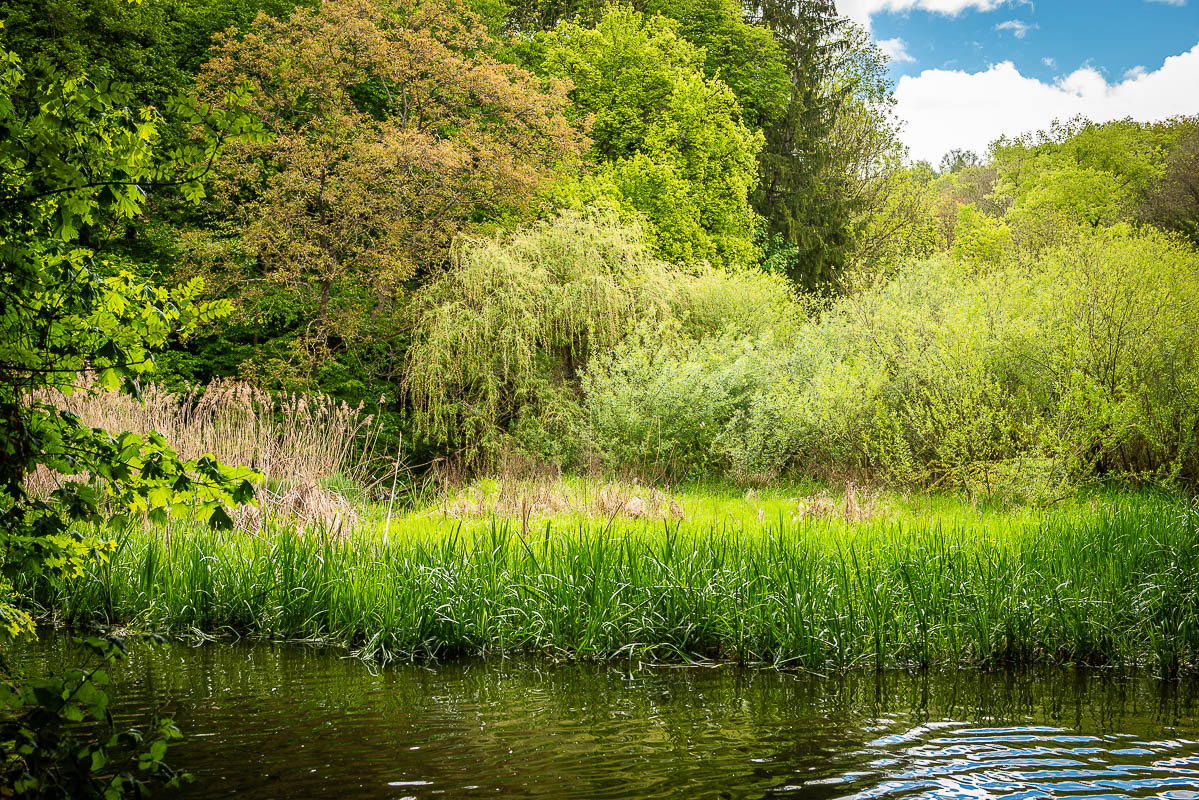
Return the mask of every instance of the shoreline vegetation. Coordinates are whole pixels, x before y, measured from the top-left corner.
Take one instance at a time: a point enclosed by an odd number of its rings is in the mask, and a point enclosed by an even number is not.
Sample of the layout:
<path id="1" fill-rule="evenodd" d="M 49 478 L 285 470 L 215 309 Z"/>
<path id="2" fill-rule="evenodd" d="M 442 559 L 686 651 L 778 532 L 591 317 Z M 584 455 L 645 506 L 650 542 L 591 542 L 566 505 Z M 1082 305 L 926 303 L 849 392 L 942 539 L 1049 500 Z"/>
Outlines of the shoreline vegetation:
<path id="1" fill-rule="evenodd" d="M 74 627 L 318 642 L 376 661 L 526 654 L 585 660 L 721 661 L 811 671 L 1052 665 L 1141 666 L 1170 678 L 1199 664 L 1199 508 L 1179 491 L 1117 484 L 1069 487 L 1065 494 L 1036 501 L 996 494 L 881 488 L 849 481 L 783 480 L 751 486 L 699 480 L 670 485 L 628 476 L 572 475 L 511 455 L 498 471 L 471 478 L 436 469 L 419 473 L 381 447 L 378 421 L 363 410 L 320 396 L 276 396 L 235 382 L 221 382 L 182 395 L 146 386 L 140 402 L 104 391 L 47 397 L 88 425 L 167 436 L 186 460 L 210 453 L 223 462 L 256 465 L 262 473 L 257 504 L 236 509 L 230 530 L 214 530 L 199 520 L 168 515 L 164 524 L 136 518 L 109 535 L 111 547 L 76 577 L 43 576 L 14 586 L 31 598 L 42 619 Z M 34 489 L 45 494 L 57 485 L 49 476 L 33 476 Z"/>
<path id="2" fill-rule="evenodd" d="M 1045 509 L 980 509 L 959 498 L 876 492 L 866 513 L 852 495 L 820 492 L 798 503 L 784 491 L 671 492 L 664 513 L 649 508 L 654 490 L 627 486 L 628 498 L 605 518 L 589 511 L 533 509 L 534 499 L 580 482 L 564 480 L 557 489 L 526 482 L 524 518 L 478 502 L 487 493 L 502 503 L 495 480 L 482 480 L 445 501 L 387 520 L 384 506 L 363 507 L 353 526 L 338 530 L 269 518 L 255 531 L 213 531 L 201 525 L 133 526 L 116 537 L 114 549 L 82 578 L 21 585 L 53 620 L 73 626 L 111 626 L 140 631 L 313 641 L 346 648 L 361 658 L 380 660 L 533 653 L 557 658 L 732 662 L 822 671 L 858 668 L 991 667 L 1049 664 L 1148 666 L 1169 677 L 1195 664 L 1199 654 L 1199 512 L 1187 501 L 1156 492 L 1096 491 Z M 598 484 L 593 495 L 620 495 L 619 484 Z"/>

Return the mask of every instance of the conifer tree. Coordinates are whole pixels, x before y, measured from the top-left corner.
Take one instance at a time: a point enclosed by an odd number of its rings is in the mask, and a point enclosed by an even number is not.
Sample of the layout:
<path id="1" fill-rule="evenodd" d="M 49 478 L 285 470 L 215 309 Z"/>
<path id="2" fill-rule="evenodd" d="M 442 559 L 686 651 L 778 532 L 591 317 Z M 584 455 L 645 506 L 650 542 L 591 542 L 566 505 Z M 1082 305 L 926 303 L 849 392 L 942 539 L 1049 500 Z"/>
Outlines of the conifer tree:
<path id="1" fill-rule="evenodd" d="M 764 218 L 768 234 L 784 246 L 783 268 L 790 279 L 803 289 L 816 290 L 827 288 L 844 266 L 853 243 L 850 208 L 830 144 L 846 91 L 833 80 L 850 47 L 844 35 L 847 21 L 838 16 L 833 0 L 758 0 L 750 12 L 773 30 L 782 43 L 791 76 L 790 98 L 784 114 L 766 130 L 766 143 L 759 156 L 761 179 L 752 199 L 756 211 Z"/>

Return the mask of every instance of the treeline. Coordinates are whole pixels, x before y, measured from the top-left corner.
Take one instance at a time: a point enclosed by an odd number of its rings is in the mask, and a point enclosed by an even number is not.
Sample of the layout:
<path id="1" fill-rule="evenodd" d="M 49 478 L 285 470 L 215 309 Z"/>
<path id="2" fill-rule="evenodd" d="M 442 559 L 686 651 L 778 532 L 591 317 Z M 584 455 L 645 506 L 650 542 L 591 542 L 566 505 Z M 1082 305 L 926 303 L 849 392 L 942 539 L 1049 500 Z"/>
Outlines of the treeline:
<path id="1" fill-rule="evenodd" d="M 938 166 L 908 163 L 893 116 L 885 56 L 826 0 L 507 4 L 504 0 L 330 0 L 311 2 L 37 0 L 1 4 L 7 42 L 31 70 L 86 75 L 106 92 L 121 86 L 134 107 L 178 108 L 169 98 L 193 96 L 201 115 L 248 111 L 259 128 L 221 148 L 206 176 L 203 200 L 150 186 L 139 216 L 89 227 L 83 240 L 162 284 L 202 280 L 206 297 L 230 302 L 231 316 L 159 357 L 158 379 L 181 384 L 234 375 L 270 388 L 316 390 L 376 406 L 417 463 L 441 456 L 484 470 L 508 452 L 570 468 L 630 470 L 647 477 L 717 476 L 760 481 L 795 472 L 1048 496 L 1069 485 L 1115 476 L 1193 486 L 1199 481 L 1199 352 L 1193 322 L 1199 282 L 1199 123 L 1192 117 L 1158 124 L 1066 122 L 1038 135 L 996 142 L 985 155 L 954 151 Z M 167 152 L 190 141 L 186 115 L 164 118 L 157 145 Z"/>

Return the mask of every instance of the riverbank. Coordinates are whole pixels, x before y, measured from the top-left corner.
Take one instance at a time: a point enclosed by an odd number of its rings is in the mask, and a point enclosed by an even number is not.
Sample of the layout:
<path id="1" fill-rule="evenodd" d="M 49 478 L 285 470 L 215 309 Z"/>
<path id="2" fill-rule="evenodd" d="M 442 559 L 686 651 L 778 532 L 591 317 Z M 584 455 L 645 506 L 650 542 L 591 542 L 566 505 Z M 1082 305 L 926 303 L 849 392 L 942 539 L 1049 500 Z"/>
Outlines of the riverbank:
<path id="1" fill-rule="evenodd" d="M 47 616 L 71 625 L 110 625 L 157 631 L 324 641 L 376 660 L 528 653 L 580 659 L 721 660 L 818 670 L 959 665 L 1146 664 L 1170 675 L 1199 660 L 1199 516 L 1189 504 L 1163 496 L 1104 494 L 1043 510 L 983 511 L 932 503 L 923 516 L 908 508 L 855 521 L 841 516 L 765 515 L 738 524 L 709 518 L 509 519 L 400 518 L 382 530 L 374 523 L 339 537 L 267 521 L 258 533 L 208 531 L 197 527 L 135 528 L 119 538 L 109 560 L 78 580 L 24 586 Z"/>

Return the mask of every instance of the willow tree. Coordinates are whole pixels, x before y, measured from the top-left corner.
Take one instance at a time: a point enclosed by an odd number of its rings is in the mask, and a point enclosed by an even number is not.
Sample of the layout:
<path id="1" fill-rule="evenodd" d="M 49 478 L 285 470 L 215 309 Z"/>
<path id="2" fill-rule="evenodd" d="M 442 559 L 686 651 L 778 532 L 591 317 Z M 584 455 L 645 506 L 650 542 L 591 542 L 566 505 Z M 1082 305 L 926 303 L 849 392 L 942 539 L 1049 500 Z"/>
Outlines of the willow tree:
<path id="1" fill-rule="evenodd" d="M 255 257 L 254 274 L 279 300 L 294 353 L 307 366 L 362 342 L 380 341 L 398 330 L 393 307 L 409 279 L 444 263 L 452 237 L 476 223 L 522 215 L 532 208 L 551 173 L 581 149 L 576 133 L 564 117 L 565 87 L 493 58 L 493 43 L 479 17 L 455 0 L 326 0 L 315 10 L 302 8 L 285 20 L 260 15 L 244 34 L 224 34 L 199 80 L 212 93 L 246 83 L 253 89 L 254 110 L 273 135 L 269 141 L 232 147 L 223 167 L 223 196 Z"/>
<path id="2" fill-rule="evenodd" d="M 655 257 L 639 227 L 621 223 L 609 213 L 566 211 L 555 219 L 511 234 L 464 242 L 454 250 L 451 268 L 422 289 L 414 299 L 414 341 L 408 352 L 406 387 L 420 430 L 453 449 L 464 463 L 482 464 L 495 455 L 506 435 L 519 426 L 550 428 L 569 422 L 577 396 L 577 373 L 592 353 L 612 347 L 636 324 L 667 318 L 675 277 L 669 267 Z"/>

